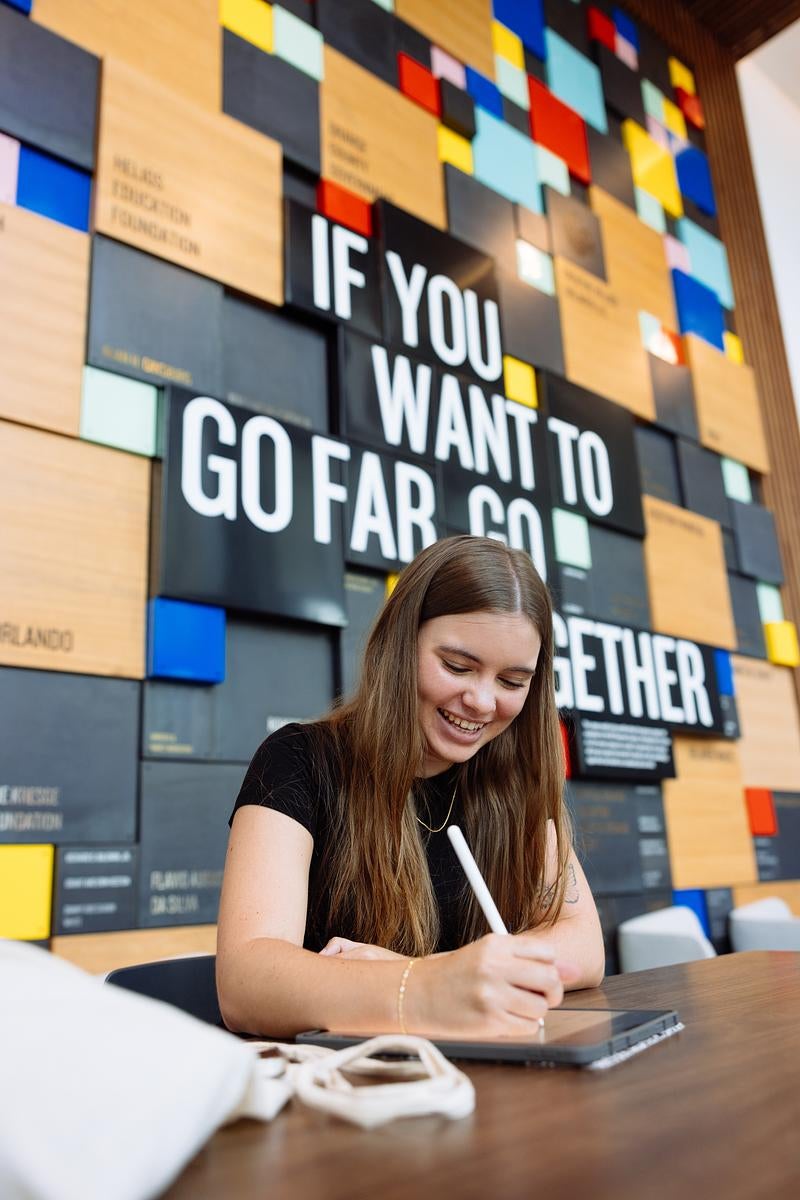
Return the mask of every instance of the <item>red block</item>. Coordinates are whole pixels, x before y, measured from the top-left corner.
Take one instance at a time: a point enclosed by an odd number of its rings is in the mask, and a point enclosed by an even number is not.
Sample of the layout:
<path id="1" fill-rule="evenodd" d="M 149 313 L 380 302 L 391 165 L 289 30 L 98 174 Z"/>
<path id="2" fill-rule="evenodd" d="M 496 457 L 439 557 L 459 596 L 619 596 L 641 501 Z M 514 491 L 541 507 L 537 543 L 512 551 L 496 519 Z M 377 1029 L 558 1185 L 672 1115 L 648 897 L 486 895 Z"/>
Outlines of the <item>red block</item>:
<path id="1" fill-rule="evenodd" d="M 775 836 L 778 831 L 777 820 L 772 792 L 767 789 L 746 788 L 745 795 L 751 831 L 754 836 Z"/>
<path id="2" fill-rule="evenodd" d="M 372 235 L 372 208 L 370 202 L 329 180 L 320 179 L 317 186 L 317 208 L 320 213 L 337 223 L 348 227 L 368 237 Z"/>
<path id="3" fill-rule="evenodd" d="M 559 723 L 562 741 L 565 765 L 565 774 L 567 779 L 572 778 L 569 739 L 569 735 L 565 725 L 560 721 Z"/>
<path id="4" fill-rule="evenodd" d="M 696 128 L 701 130 L 705 129 L 705 119 L 702 103 L 698 96 L 689 93 L 678 86 L 675 90 L 677 103 L 686 120 Z"/>
<path id="5" fill-rule="evenodd" d="M 591 173 L 584 120 L 573 110 L 556 98 L 539 79 L 528 76 L 530 102 L 530 121 L 533 140 L 550 150 L 565 161 L 571 174 L 587 186 L 591 181 Z"/>
<path id="6" fill-rule="evenodd" d="M 600 42 L 612 52 L 616 53 L 616 32 L 613 20 L 595 7 L 589 7 L 587 14 L 588 31 L 590 39 Z"/>
<path id="7" fill-rule="evenodd" d="M 431 72 L 408 55 L 400 52 L 398 56 L 399 88 L 402 93 L 433 114 L 439 116 L 441 111 L 439 82 Z"/>

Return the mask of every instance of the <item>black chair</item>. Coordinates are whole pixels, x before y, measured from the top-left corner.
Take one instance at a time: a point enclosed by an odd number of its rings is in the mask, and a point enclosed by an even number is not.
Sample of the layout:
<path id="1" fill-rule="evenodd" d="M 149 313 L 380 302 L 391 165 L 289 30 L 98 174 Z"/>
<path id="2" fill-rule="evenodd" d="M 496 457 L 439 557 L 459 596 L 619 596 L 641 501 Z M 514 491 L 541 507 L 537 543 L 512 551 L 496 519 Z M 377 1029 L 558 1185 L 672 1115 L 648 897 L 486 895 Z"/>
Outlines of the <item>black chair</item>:
<path id="1" fill-rule="evenodd" d="M 120 968 L 112 971 L 106 976 L 106 982 L 130 991 L 171 1004 L 197 1019 L 216 1026 L 224 1027 L 217 996 L 215 976 L 215 955 L 198 955 L 170 959 Z"/>

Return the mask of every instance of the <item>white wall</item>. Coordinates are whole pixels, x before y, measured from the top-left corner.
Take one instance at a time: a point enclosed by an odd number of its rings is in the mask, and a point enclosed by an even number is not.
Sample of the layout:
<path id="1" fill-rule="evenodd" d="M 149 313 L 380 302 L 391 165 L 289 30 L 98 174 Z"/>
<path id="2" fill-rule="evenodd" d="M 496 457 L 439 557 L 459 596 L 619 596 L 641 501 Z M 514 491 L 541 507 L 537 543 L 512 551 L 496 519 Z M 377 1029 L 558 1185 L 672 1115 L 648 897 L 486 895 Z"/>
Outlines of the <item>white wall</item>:
<path id="1" fill-rule="evenodd" d="M 800 21 L 738 63 L 737 72 L 769 255 L 796 406 L 800 417 Z"/>

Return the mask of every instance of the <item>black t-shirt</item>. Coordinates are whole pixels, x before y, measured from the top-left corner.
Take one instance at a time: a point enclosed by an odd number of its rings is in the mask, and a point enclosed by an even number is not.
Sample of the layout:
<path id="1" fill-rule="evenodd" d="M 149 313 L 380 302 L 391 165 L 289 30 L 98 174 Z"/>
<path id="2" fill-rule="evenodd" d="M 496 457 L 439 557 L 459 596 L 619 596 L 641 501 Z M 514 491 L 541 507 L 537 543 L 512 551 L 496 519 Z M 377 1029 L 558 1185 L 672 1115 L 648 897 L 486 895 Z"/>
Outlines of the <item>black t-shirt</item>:
<path id="1" fill-rule="evenodd" d="M 333 774 L 332 757 L 318 726 L 291 723 L 269 736 L 257 750 L 245 776 L 230 820 L 239 808 L 254 803 L 288 815 L 310 832 L 314 842 L 309 878 L 309 900 L 304 946 L 318 952 L 333 935 L 364 942 L 365 936 L 347 920 L 332 927 L 326 905 L 326 868 L 336 849 L 332 842 L 330 811 L 335 801 L 325 780 Z M 421 827 L 434 892 L 440 912 L 440 935 L 436 950 L 453 950 L 463 944 L 462 906 L 468 885 L 445 831 L 431 833 Z M 418 781 L 415 790 L 420 819 L 436 829 L 445 821 L 457 781 L 458 767 L 452 767 L 439 775 Z M 457 796 L 448 823 L 462 824 L 462 806 Z"/>

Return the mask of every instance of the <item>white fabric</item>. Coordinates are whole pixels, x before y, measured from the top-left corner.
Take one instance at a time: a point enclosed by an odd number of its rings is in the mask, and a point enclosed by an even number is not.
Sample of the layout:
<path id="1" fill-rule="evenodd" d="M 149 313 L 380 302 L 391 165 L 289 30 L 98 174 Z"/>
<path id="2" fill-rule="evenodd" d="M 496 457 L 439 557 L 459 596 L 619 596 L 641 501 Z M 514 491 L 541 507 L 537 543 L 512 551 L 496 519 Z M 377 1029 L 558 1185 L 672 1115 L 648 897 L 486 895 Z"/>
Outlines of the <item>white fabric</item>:
<path id="1" fill-rule="evenodd" d="M 620 923 L 617 933 L 620 962 L 623 972 L 642 970 L 716 956 L 716 951 L 704 933 L 696 913 L 686 906 L 676 905 L 639 916 Z"/>

